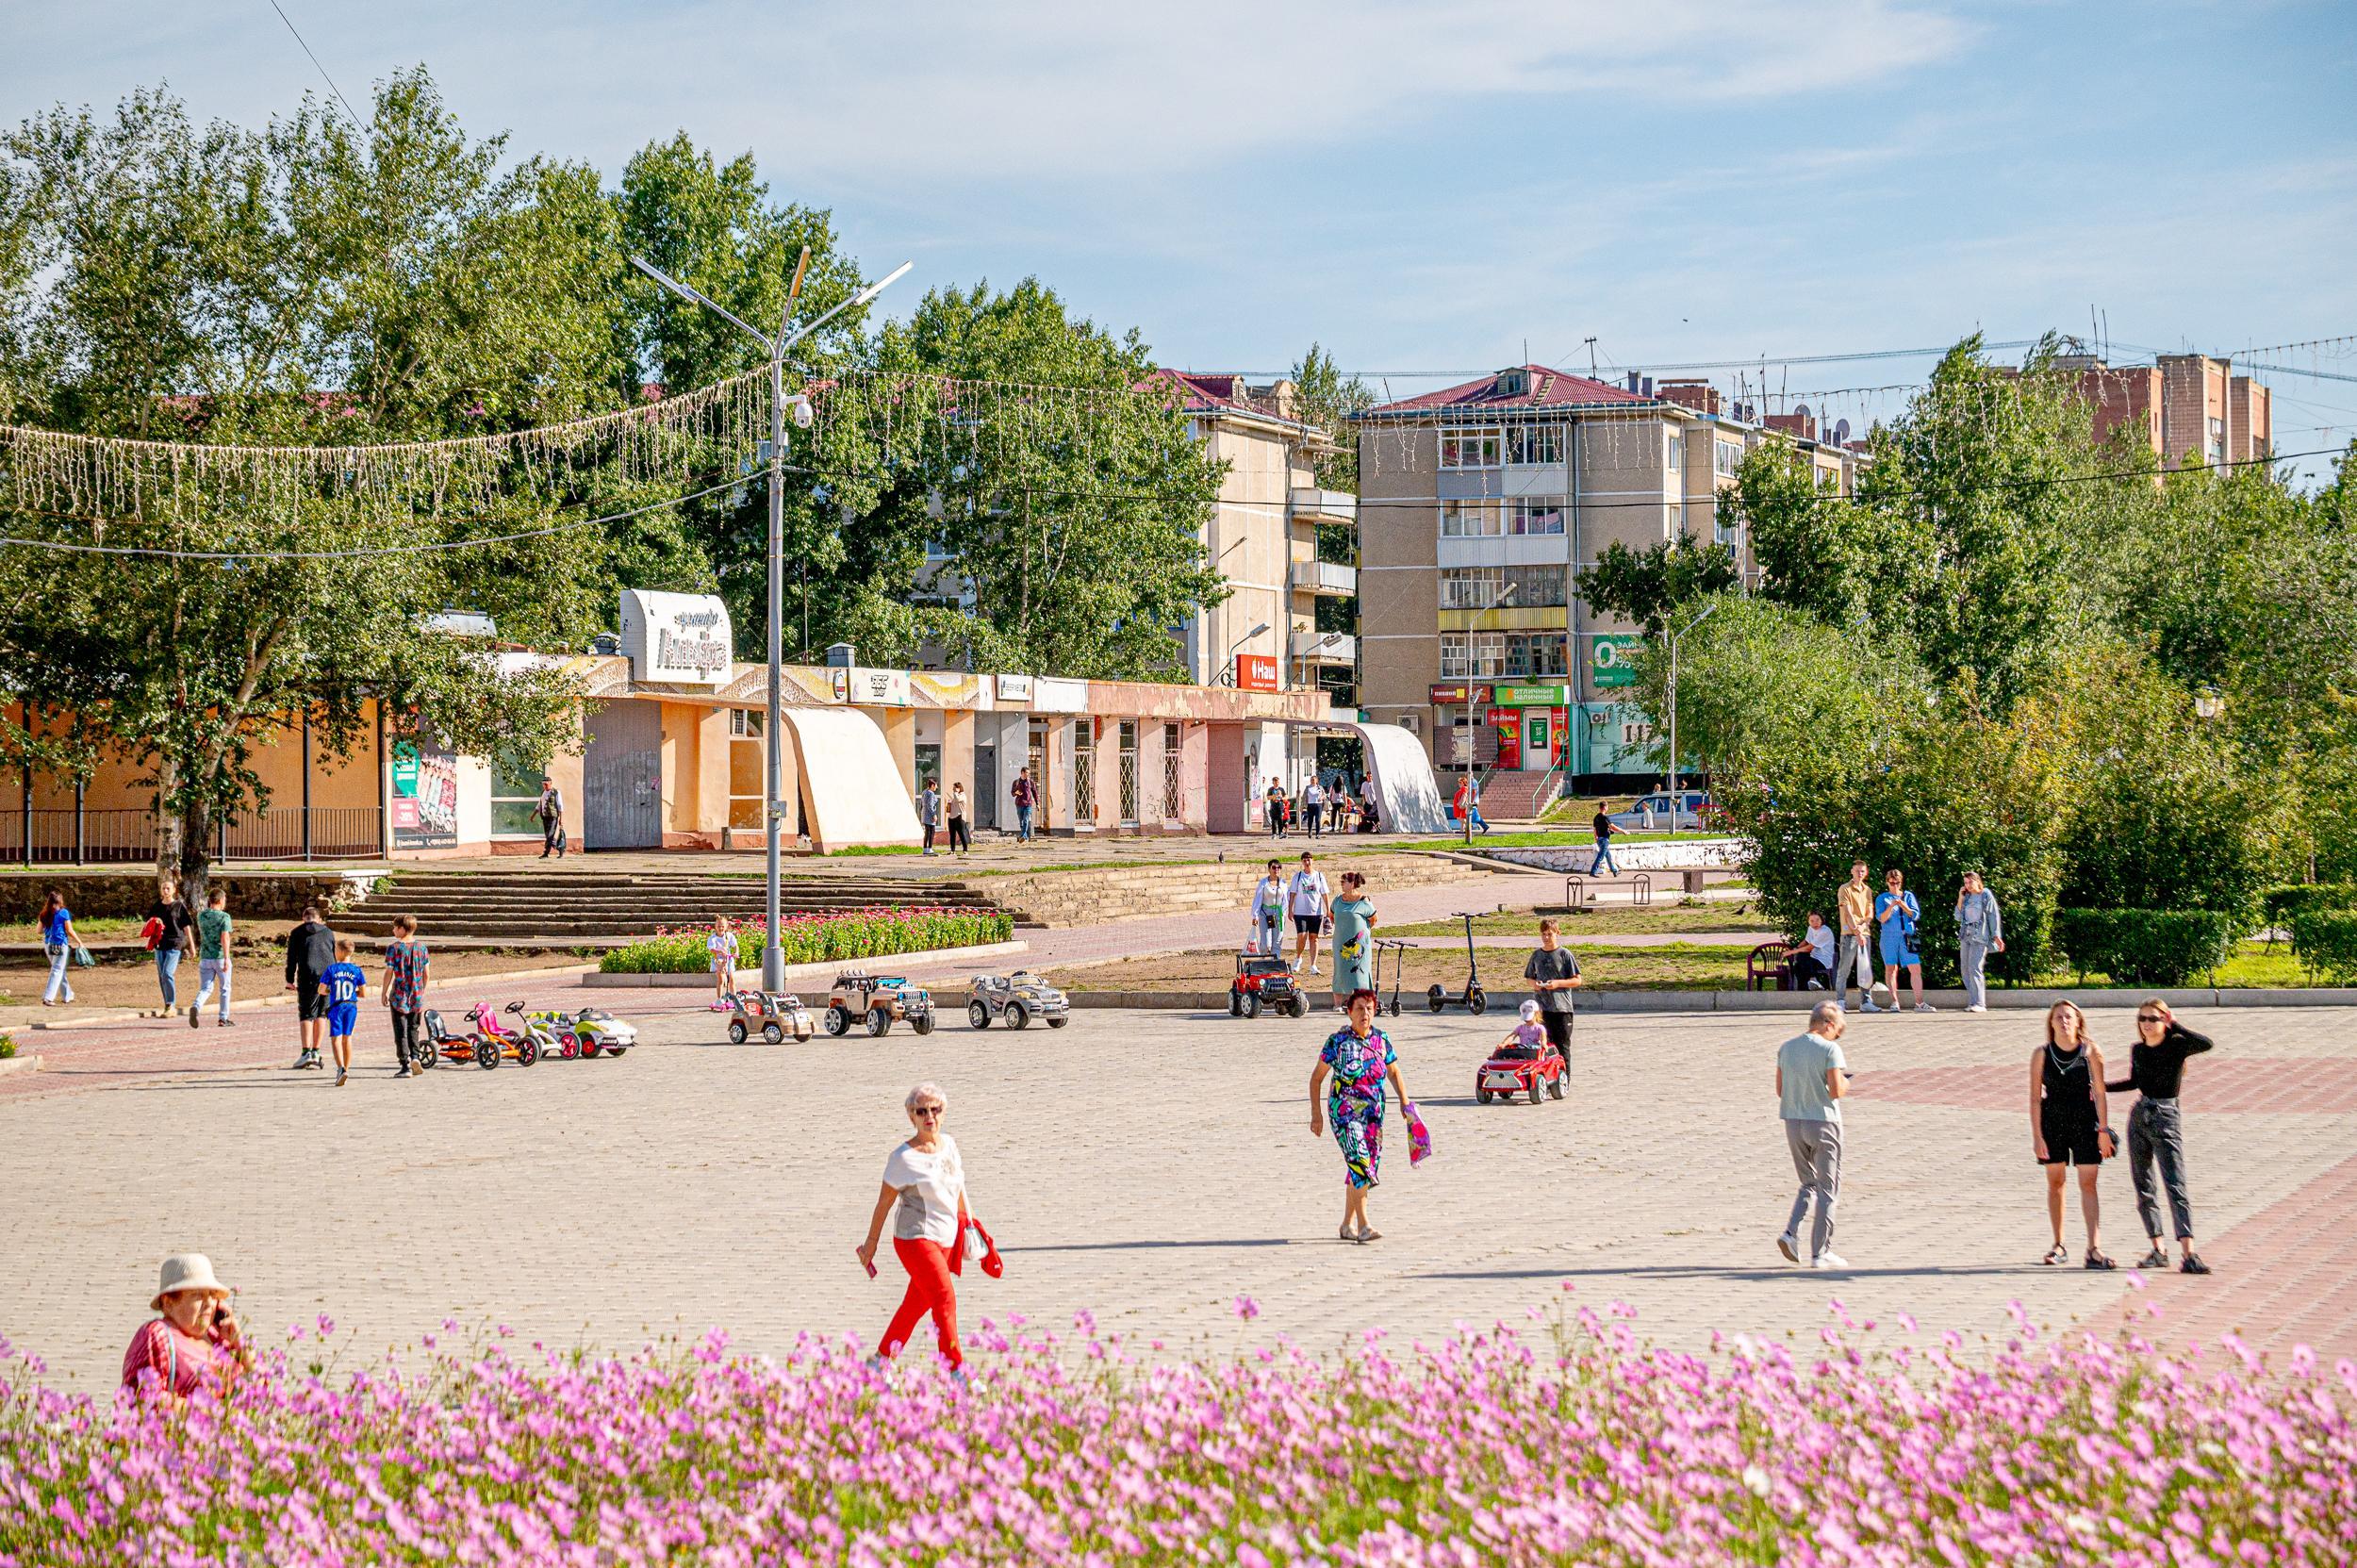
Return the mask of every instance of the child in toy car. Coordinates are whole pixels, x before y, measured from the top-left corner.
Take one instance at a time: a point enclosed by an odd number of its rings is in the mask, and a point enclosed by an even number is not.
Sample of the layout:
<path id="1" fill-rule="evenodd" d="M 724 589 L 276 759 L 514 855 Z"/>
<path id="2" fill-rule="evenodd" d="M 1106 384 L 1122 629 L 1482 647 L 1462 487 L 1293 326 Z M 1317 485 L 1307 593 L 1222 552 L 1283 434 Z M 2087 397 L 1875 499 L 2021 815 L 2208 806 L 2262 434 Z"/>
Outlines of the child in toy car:
<path id="1" fill-rule="evenodd" d="M 1510 1101 L 1516 1093 L 1526 1093 L 1534 1105 L 1541 1102 L 1542 1094 L 1561 1098 L 1565 1061 L 1548 1041 L 1536 1000 L 1525 1000 L 1520 1011 L 1520 1021 L 1500 1040 L 1476 1073 L 1475 1102 L 1485 1105 L 1499 1097 Z"/>

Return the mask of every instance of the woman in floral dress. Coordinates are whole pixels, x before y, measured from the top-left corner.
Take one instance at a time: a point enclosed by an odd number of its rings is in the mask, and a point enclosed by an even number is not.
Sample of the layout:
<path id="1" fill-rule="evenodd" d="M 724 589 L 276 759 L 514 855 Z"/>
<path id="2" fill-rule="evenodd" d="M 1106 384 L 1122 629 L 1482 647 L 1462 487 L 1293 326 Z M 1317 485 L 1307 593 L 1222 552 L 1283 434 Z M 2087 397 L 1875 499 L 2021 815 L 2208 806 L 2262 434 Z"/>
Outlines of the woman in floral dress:
<path id="1" fill-rule="evenodd" d="M 1328 1118 L 1346 1167 L 1345 1205 L 1339 1239 L 1362 1243 L 1381 1239 L 1366 1219 L 1366 1192 L 1378 1183 L 1386 1081 L 1404 1105 L 1409 1102 L 1395 1065 L 1395 1053 L 1387 1037 L 1375 1026 L 1378 1004 L 1375 990 L 1353 990 L 1347 1000 L 1348 1024 L 1326 1041 L 1310 1082 L 1310 1129 L 1314 1137 L 1324 1135 Z"/>

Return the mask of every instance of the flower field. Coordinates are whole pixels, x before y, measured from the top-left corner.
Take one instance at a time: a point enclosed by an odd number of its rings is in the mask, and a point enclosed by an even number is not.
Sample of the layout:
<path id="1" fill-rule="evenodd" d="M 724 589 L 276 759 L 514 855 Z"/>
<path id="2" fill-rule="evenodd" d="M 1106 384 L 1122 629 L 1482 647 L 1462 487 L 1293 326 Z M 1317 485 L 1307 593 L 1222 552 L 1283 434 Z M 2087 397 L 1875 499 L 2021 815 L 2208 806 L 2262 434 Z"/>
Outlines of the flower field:
<path id="1" fill-rule="evenodd" d="M 1423 1348 L 1370 1331 L 1353 1356 L 1319 1361 L 1285 1347 L 1179 1362 L 1096 1335 L 1085 1313 L 1063 1337 L 982 1326 L 963 1384 L 928 1360 L 870 1368 L 853 1345 L 807 1339 L 781 1362 L 733 1355 L 719 1334 L 692 1348 L 610 1359 L 476 1347 L 338 1378 L 293 1370 L 287 1351 L 223 1402 L 203 1394 L 183 1411 L 71 1399 L 39 1386 L 27 1362 L 10 1362 L 0 1384 L 0 1564 L 488 1564 L 1281 1563 L 1386 1564 L 2347 1564 L 2357 1534 L 2357 1367 L 2317 1368 L 2303 1349 L 2279 1373 L 2235 1346 L 2200 1362 L 2166 1358 L 2136 1343 L 2021 1333 L 1994 1353 L 1847 1322 L 1801 1345 L 1728 1340 L 1700 1357 L 1639 1347 L 1617 1310 Z"/>
<path id="2" fill-rule="evenodd" d="M 1014 923 L 1010 915 L 931 906 L 871 907 L 861 911 L 788 916 L 780 925 L 780 941 L 784 964 L 836 962 L 1008 941 Z M 706 944 L 712 926 L 660 929 L 655 935 L 606 953 L 600 964 L 606 973 L 704 973 L 710 968 Z M 764 923 L 750 920 L 734 928 L 740 944 L 740 967 L 759 966 L 767 938 Z"/>

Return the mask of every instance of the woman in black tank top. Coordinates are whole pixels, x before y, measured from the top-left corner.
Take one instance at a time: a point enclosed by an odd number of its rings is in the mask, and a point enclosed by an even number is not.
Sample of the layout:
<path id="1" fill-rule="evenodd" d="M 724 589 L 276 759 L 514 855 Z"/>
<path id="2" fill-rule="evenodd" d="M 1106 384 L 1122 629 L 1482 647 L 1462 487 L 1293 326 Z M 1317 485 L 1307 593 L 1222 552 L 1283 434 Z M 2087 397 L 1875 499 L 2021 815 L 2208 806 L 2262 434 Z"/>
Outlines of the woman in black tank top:
<path id="1" fill-rule="evenodd" d="M 2051 1265 L 2068 1262 L 2064 1230 L 2066 1167 L 2075 1165 L 2087 1240 L 2085 1267 L 2103 1271 L 2117 1266 L 2100 1248 L 2100 1203 L 2097 1186 L 2101 1162 L 2115 1153 L 2108 1123 L 2102 1056 L 2088 1037 L 2085 1014 L 2067 999 L 2051 1008 L 2046 1020 L 2046 1040 L 2030 1064 L 2030 1115 L 2036 1159 L 2045 1167 L 2048 1213 L 2054 1243 L 2042 1261 Z"/>

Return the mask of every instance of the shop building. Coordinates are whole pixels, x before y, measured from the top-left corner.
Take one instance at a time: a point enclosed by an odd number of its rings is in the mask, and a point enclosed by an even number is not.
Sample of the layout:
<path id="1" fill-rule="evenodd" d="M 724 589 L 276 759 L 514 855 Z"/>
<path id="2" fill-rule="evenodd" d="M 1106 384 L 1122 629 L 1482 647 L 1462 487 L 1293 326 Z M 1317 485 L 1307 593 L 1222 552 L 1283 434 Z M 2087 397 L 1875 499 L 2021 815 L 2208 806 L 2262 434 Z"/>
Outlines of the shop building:
<path id="1" fill-rule="evenodd" d="M 1244 833 L 1257 828 L 1269 737 L 1358 729 L 1314 686 L 1268 692 L 1229 686 L 1082 681 L 1045 676 L 788 666 L 780 800 L 794 840 L 816 850 L 915 843 L 920 835 L 912 801 L 922 779 L 966 785 L 976 831 L 1014 828 L 1013 784 L 1026 767 L 1040 789 L 1034 826 L 1050 834 Z M 585 694 L 580 750 L 552 758 L 546 770 L 565 796 L 570 841 L 577 850 L 749 850 L 764 843 L 766 667 L 729 659 L 732 629 L 718 599 L 634 591 L 624 595 L 622 652 L 599 655 L 497 654 L 514 666 L 561 664 Z M 221 858 L 374 859 L 539 853 L 539 768 L 453 752 L 427 738 L 393 738 L 380 712 L 347 757 L 327 755 L 298 715 L 256 746 L 253 762 L 272 802 L 222 835 Z M 0 778 L 0 859 L 42 863 L 152 861 L 157 838 L 151 788 L 129 763 L 107 763 L 83 781 L 39 773 Z M 1427 770 L 1392 747 L 1384 786 L 1403 802 L 1386 815 L 1413 826 L 1437 795 Z"/>

